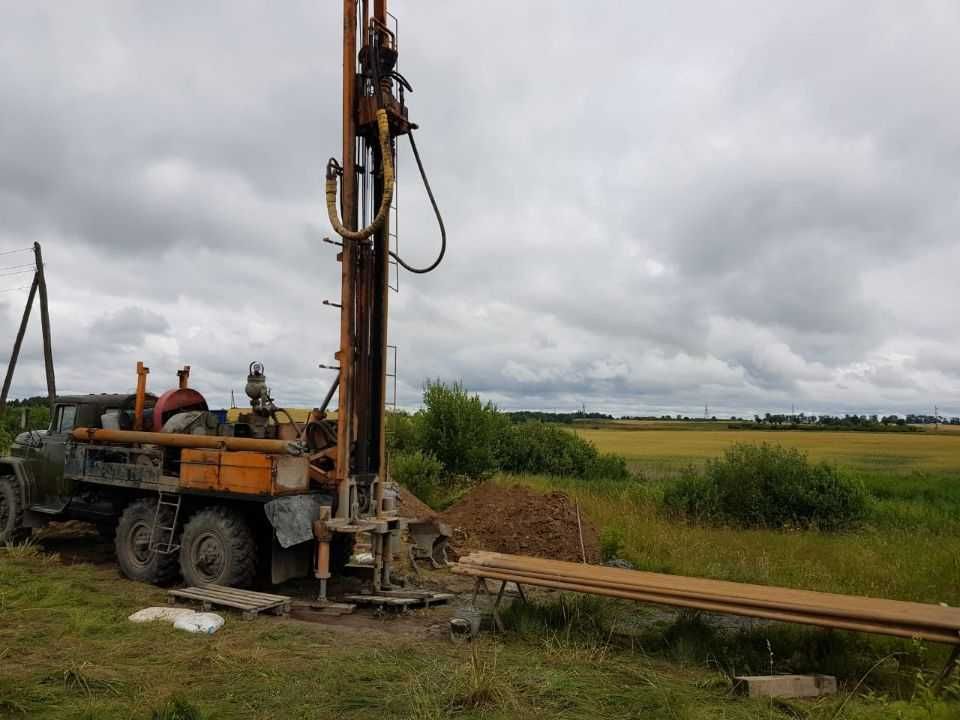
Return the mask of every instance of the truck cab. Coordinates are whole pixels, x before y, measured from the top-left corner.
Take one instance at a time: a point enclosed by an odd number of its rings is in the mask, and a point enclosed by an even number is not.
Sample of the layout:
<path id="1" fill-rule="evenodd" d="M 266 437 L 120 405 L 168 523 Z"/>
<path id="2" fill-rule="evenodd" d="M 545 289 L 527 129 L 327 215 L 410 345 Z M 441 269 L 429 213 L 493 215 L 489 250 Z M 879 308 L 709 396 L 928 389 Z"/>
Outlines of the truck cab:
<path id="1" fill-rule="evenodd" d="M 22 506 L 25 513 L 56 517 L 66 511 L 75 495 L 75 481 L 65 475 L 64 469 L 67 446 L 71 441 L 71 432 L 76 426 L 103 428 L 105 419 L 119 428 L 131 426 L 134 396 L 123 394 L 96 394 L 92 395 L 61 396 L 56 399 L 49 427 L 44 430 L 28 430 L 16 436 L 8 458 L 0 458 L 0 476 L 8 473 L 15 476 L 22 487 Z M 28 526 L 43 525 L 42 518 L 28 517 Z M 152 405 L 153 397 L 148 395 L 148 404 Z"/>

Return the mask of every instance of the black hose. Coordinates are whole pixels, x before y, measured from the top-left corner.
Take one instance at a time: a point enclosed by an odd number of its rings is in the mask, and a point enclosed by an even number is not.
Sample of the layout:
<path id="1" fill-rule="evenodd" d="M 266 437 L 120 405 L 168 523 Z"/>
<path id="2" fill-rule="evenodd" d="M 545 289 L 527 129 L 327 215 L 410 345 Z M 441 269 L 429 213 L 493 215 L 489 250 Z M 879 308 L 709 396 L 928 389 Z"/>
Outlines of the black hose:
<path id="1" fill-rule="evenodd" d="M 276 413 L 278 412 L 282 413 L 286 416 L 290 423 L 298 433 L 298 437 L 302 436 L 302 430 L 290 414 L 285 408 L 278 408 L 273 417 L 274 421 L 277 422 Z"/>
<path id="2" fill-rule="evenodd" d="M 389 254 L 404 268 L 410 272 L 417 274 L 425 274 L 430 272 L 438 266 L 445 255 L 447 240 L 444 223 L 426 174 L 413 136 L 413 131 L 409 130 L 407 134 L 423 183 L 428 195 L 440 229 L 441 237 L 441 249 L 435 261 L 430 265 L 424 268 L 416 268 L 409 265 L 394 252 L 390 250 Z"/>

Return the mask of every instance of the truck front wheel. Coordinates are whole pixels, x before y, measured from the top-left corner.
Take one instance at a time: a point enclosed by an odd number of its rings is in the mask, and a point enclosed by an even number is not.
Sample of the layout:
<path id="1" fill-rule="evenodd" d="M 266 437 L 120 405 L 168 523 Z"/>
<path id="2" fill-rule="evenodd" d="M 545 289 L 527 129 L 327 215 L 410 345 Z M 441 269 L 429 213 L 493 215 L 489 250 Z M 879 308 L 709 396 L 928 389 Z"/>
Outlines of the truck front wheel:
<path id="1" fill-rule="evenodd" d="M 176 579 L 178 572 L 176 553 L 159 553 L 150 549 L 150 541 L 157 510 L 157 500 L 141 499 L 129 504 L 122 514 L 116 528 L 115 546 L 118 563 L 124 575 L 132 580 L 156 584 L 166 584 Z"/>
<path id="2" fill-rule="evenodd" d="M 194 514 L 186 524 L 181 541 L 180 564 L 182 575 L 187 585 L 207 585 L 212 584 L 234 587 L 242 587 L 250 584 L 254 579 L 256 549 L 254 537 L 249 525 L 241 514 L 225 507 L 218 506 L 204 509 Z"/>
<path id="3" fill-rule="evenodd" d="M 17 542 L 25 538 L 31 530 L 23 527 L 23 506 L 20 495 L 18 484 L 14 476 L 0 476 L 0 544 Z"/>

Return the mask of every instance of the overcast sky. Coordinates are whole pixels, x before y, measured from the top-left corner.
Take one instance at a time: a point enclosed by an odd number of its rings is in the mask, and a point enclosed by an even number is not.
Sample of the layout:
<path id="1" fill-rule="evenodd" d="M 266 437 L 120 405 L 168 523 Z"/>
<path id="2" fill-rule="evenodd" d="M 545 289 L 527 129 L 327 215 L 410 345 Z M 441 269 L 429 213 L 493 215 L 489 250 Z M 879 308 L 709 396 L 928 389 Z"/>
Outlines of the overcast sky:
<path id="1" fill-rule="evenodd" d="M 898 412 L 960 412 L 960 241 L 960 85 L 957 81 L 960 7 L 956 0 L 832 2 L 617 2 L 397 0 L 390 7 L 400 19 L 400 69 L 415 86 L 407 103 L 451 240 L 446 260 L 433 275 L 400 277 L 400 293 L 391 298 L 391 341 L 399 346 L 400 404 L 414 407 L 425 377 L 459 380 L 503 407 L 643 413 L 741 413 L 770 410 Z M 0 253 L 41 241 L 47 265 L 59 391 L 133 391 L 137 359 L 151 367 L 150 390 L 172 386 L 181 363 L 193 366 L 192 382 L 217 406 L 242 393 L 248 361 L 263 360 L 276 399 L 290 405 L 316 405 L 333 377 L 316 364 L 334 362 L 338 314 L 320 302 L 339 298 L 339 274 L 323 202 L 323 165 L 340 150 L 340 2 L 6 2 L 0 33 Z M 439 237 L 406 144 L 399 144 L 400 246 L 409 262 L 423 265 L 435 255 Z M 26 274 L 0 276 L 0 354 L 8 354 L 26 295 Z M 38 321 L 32 323 L 11 396 L 44 392 Z M 29 261 L 29 254 L 0 255 L 1 269 Z"/>

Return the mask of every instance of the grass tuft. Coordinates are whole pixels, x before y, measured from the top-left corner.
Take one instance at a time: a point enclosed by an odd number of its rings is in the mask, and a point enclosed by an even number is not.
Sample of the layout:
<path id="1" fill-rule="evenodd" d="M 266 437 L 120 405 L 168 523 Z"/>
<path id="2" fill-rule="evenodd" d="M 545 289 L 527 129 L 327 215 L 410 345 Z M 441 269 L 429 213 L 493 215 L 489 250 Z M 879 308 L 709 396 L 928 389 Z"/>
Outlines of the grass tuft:
<path id="1" fill-rule="evenodd" d="M 173 696 L 168 699 L 158 708 L 154 709 L 151 716 L 151 720 L 205 720 L 205 715 L 194 705 L 185 699 L 179 696 Z"/>
<path id="2" fill-rule="evenodd" d="M 61 683 L 64 689 L 89 696 L 102 693 L 116 695 L 120 694 L 118 682 L 101 678 L 92 665 L 86 661 L 82 661 L 70 665 L 59 673 L 48 675 L 47 681 Z"/>
<path id="3" fill-rule="evenodd" d="M 455 712 L 462 711 L 482 711 L 494 708 L 509 709 L 517 706 L 509 677 L 497 666 L 498 652 L 495 645 L 491 652 L 482 652 L 478 643 L 470 646 L 470 655 L 467 662 L 457 672 L 454 685 L 448 705 L 448 709 Z"/>

